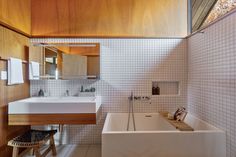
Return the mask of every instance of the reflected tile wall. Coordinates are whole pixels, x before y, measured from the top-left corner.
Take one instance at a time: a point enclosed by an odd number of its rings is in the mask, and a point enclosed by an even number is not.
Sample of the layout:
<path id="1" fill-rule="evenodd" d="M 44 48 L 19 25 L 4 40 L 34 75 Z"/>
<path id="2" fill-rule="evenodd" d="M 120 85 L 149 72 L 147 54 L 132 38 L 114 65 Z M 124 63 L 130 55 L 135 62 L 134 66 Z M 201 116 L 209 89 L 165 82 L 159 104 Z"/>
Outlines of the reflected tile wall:
<path id="1" fill-rule="evenodd" d="M 186 106 L 187 88 L 187 44 L 186 39 L 68 39 L 64 39 L 32 39 L 31 42 L 53 42 L 57 43 L 66 42 L 75 43 L 80 42 L 84 43 L 99 42 L 101 45 L 101 80 L 95 82 L 79 80 L 45 80 L 31 81 L 31 95 L 36 95 L 39 89 L 42 88 L 50 92 L 50 96 L 63 96 L 68 88 L 71 94 L 77 93 L 81 85 L 88 87 L 92 86 L 96 88 L 96 94 L 102 96 L 102 118 L 97 125 L 66 125 L 63 134 L 57 136 L 57 140 L 64 144 L 93 144 L 101 142 L 101 133 L 105 117 L 107 112 L 128 112 L 128 97 L 133 90 L 135 95 L 150 96 L 152 101 L 142 102 L 135 102 L 135 112 L 156 112 L 165 110 L 173 112 L 178 106 Z M 172 96 L 151 96 L 151 95 L 152 81 L 179 81 L 180 95 Z"/>

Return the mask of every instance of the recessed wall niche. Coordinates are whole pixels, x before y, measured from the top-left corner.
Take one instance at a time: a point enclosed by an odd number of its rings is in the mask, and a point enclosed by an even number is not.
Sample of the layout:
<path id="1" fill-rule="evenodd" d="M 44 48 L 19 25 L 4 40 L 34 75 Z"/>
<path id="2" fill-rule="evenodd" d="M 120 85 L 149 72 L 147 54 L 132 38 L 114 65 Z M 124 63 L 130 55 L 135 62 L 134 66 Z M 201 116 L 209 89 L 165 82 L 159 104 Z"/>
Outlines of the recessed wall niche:
<path id="1" fill-rule="evenodd" d="M 158 95 L 156 96 L 160 95 L 159 96 L 161 95 L 166 96 L 164 95 L 168 96 L 175 95 L 179 95 L 179 81 L 152 81 L 152 95 Z"/>

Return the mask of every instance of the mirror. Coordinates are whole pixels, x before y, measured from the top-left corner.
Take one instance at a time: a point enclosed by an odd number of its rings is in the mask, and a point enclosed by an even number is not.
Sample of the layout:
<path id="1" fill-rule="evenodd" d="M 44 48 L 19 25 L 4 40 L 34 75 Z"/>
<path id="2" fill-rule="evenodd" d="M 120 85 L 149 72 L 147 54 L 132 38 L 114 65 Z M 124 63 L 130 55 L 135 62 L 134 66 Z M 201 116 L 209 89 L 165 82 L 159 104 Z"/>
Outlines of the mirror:
<path id="1" fill-rule="evenodd" d="M 54 76 L 55 76 L 57 68 L 57 52 L 55 49 L 54 51 L 51 49 L 47 47 L 45 47 L 44 49 L 45 55 L 44 53 L 45 59 L 44 57 L 45 64 L 44 62 L 45 68 L 45 75 Z"/>
<path id="2" fill-rule="evenodd" d="M 100 75 L 100 43 L 43 43 L 45 44 L 39 43 L 30 46 L 29 61 L 30 59 L 29 70 L 30 80 L 39 79 L 98 79 Z"/>

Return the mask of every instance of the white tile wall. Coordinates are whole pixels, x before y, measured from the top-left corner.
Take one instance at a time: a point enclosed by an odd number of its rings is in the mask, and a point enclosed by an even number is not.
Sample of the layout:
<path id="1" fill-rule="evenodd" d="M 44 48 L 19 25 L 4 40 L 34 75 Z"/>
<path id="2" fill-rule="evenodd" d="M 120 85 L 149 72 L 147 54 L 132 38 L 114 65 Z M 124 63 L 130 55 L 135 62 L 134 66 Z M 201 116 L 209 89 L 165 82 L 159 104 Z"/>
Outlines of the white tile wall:
<path id="1" fill-rule="evenodd" d="M 199 33 L 193 36 L 188 39 L 188 107 L 191 112 L 206 121 L 225 130 L 227 134 L 227 157 L 236 157 L 236 15 L 235 13 L 204 30 L 204 34 Z"/>
<path id="2" fill-rule="evenodd" d="M 151 96 L 152 81 L 179 81 L 180 85 L 180 96 L 153 96 L 151 102 L 142 103 L 136 102 L 135 105 L 135 112 L 156 112 L 162 110 L 174 111 L 178 106 L 186 106 L 187 88 L 187 52 L 186 39 L 32 39 L 32 42 L 71 42 L 69 43 L 78 42 L 99 42 L 101 45 L 101 80 L 96 82 L 90 82 L 78 80 L 70 81 L 31 81 L 31 94 L 35 95 L 40 87 L 49 91 L 50 91 L 51 96 L 62 96 L 68 88 L 73 93 L 77 92 L 82 84 L 85 84 L 96 87 L 96 94 L 102 96 L 102 108 L 103 118 L 98 125 L 69 125 L 65 127 L 65 131 L 62 136 L 62 143 L 67 144 L 93 144 L 101 142 L 101 134 L 104 118 L 107 112 L 128 112 L 128 97 L 132 90 L 137 95 Z"/>
<path id="3" fill-rule="evenodd" d="M 76 93 L 81 85 L 90 86 L 95 86 L 97 90 L 96 94 L 103 96 L 103 104 L 102 109 L 103 119 L 96 125 L 71 125 L 65 126 L 65 131 L 59 139 L 65 144 L 87 144 L 100 143 L 104 117 L 107 112 L 127 112 L 127 98 L 132 90 L 138 95 L 151 95 L 151 81 L 180 81 L 180 96 L 153 96 L 151 103 L 136 103 L 135 108 L 135 112 L 156 112 L 160 110 L 166 110 L 173 111 L 179 106 L 186 105 L 186 100 L 187 64 L 188 66 L 188 110 L 202 119 L 226 131 L 227 135 L 227 157 L 236 157 L 236 51 L 236 15 L 235 13 L 204 30 L 204 34 L 199 33 L 189 38 L 187 45 L 185 39 L 33 39 L 32 42 L 100 42 L 102 47 L 101 56 L 101 80 L 96 82 L 89 82 L 80 80 L 68 81 L 31 81 L 31 94 L 34 95 L 40 87 L 49 90 L 52 96 L 59 96 L 64 94 L 68 88 L 72 93 Z M 188 56 L 186 49 L 188 46 Z M 188 65 L 187 62 L 187 55 L 188 57 Z"/>

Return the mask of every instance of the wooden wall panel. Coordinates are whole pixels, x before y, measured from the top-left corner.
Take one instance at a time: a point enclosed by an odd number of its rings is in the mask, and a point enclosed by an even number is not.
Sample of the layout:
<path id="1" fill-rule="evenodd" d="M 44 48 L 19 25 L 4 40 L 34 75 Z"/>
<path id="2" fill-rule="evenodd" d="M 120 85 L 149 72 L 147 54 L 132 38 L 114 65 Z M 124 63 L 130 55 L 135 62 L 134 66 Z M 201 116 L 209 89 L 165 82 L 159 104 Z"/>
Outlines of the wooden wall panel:
<path id="1" fill-rule="evenodd" d="M 6 157 L 11 156 L 11 148 L 6 146 L 8 140 L 27 130 L 28 128 L 29 127 L 9 126 L 8 123 L 8 112 L 7 108 L 8 102 L 18 100 L 20 99 L 29 97 L 29 84 L 28 77 L 27 64 L 23 64 L 24 78 L 25 83 L 23 84 L 11 86 L 6 86 L 7 82 L 5 81 L 0 80 L 0 156 L 2 157 Z M 6 58 L 13 57 L 20 58 L 24 60 L 28 60 L 28 53 L 29 39 L 26 37 L 16 33 L 1 26 L 0 27 L 0 55 L 2 58 Z M 6 61 L 1 61 L 0 59 L 0 71 L 2 70 L 6 70 L 7 65 Z"/>
<path id="2" fill-rule="evenodd" d="M 13 29 L 28 35 L 32 34 L 31 33 L 31 0 L 0 0 L 0 24 L 7 26 Z"/>
<path id="3" fill-rule="evenodd" d="M 30 44 L 29 49 L 30 54 L 29 55 L 29 60 L 32 61 L 39 62 L 37 63 L 43 64 L 44 60 L 43 47 L 37 46 L 32 45 L 34 44 Z"/>
<path id="4" fill-rule="evenodd" d="M 90 36 L 113 37 L 185 37 L 187 34 L 187 0 L 113 0 L 42 0 L 32 0 L 32 34 L 34 37 L 67 36 Z"/>

